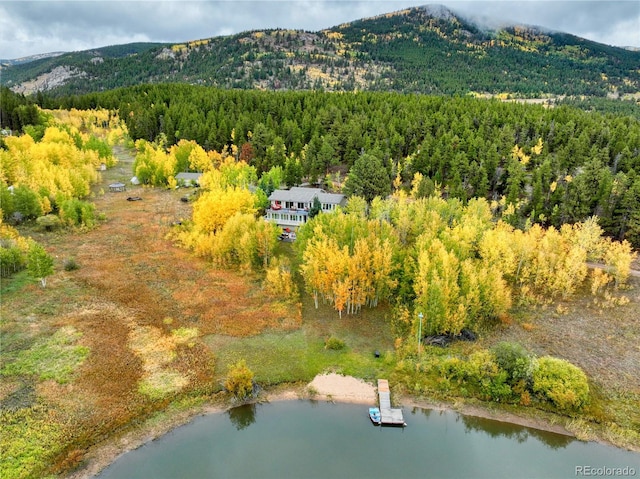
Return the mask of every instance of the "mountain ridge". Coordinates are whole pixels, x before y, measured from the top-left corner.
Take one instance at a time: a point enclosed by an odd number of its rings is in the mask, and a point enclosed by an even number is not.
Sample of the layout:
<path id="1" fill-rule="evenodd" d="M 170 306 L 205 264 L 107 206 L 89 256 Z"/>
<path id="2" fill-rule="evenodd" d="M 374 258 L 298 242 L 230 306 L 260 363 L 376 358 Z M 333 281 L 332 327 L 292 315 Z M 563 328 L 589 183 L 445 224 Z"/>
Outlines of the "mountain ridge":
<path id="1" fill-rule="evenodd" d="M 537 26 L 511 25 L 492 30 L 474 19 L 439 5 L 424 5 L 352 21 L 318 31 L 275 29 L 255 30 L 173 44 L 153 43 L 120 45 L 67 54 L 3 68 L 4 83 L 15 91 L 28 94 L 52 83 L 45 77 L 60 66 L 74 73 L 47 90 L 53 94 L 86 93 L 142 83 L 181 82 L 229 88 L 255 89 L 317 89 L 342 91 L 373 90 L 444 94 L 513 94 L 517 96 L 576 95 L 602 96 L 636 93 L 640 90 L 640 53 L 606 45 Z M 44 79 L 38 83 L 35 79 L 44 75 Z"/>

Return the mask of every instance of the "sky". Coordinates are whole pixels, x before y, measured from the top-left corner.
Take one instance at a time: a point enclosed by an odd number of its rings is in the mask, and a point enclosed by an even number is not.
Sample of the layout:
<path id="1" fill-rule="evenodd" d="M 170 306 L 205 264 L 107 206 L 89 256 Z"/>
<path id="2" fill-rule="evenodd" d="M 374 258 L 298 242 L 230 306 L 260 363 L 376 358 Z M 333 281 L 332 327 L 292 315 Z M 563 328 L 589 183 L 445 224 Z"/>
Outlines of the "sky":
<path id="1" fill-rule="evenodd" d="M 549 30 L 566 32 L 609 45 L 640 47 L 640 0 L 602 0 L 598 1 L 568 0 L 561 1 L 549 0 L 495 1 L 473 0 L 372 0 L 366 1 L 344 0 L 234 0 L 220 1 L 198 0 L 175 1 L 167 0 L 40 0 L 32 1 L 0 0 L 0 59 L 13 59 L 30 55 L 58 51 L 76 51 L 131 42 L 165 42 L 174 43 L 237 33 L 248 30 L 272 28 L 319 30 L 362 18 L 427 4 L 442 4 L 457 13 L 476 18 L 481 16 L 488 23 L 521 23 L 543 27 Z"/>

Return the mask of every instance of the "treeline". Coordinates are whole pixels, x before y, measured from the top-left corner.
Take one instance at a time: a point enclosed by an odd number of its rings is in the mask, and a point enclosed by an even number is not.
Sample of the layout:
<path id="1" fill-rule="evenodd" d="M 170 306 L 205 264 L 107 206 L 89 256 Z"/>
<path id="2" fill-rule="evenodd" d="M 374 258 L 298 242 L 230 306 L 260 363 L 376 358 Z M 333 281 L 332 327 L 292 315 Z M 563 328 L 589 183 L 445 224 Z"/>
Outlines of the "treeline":
<path id="1" fill-rule="evenodd" d="M 614 99 L 591 97 L 567 97 L 554 101 L 558 105 L 563 105 L 570 106 L 587 111 L 596 111 L 605 114 L 611 114 L 619 116 L 630 116 L 640 120 L 640 103 L 632 99 Z"/>
<path id="2" fill-rule="evenodd" d="M 465 202 L 475 197 L 497 200 L 504 196 L 514 208 L 513 224 L 522 227 L 527 221 L 557 227 L 597 215 L 607 235 L 640 244 L 640 121 L 634 117 L 583 111 L 567 106 L 553 108 L 488 100 L 379 93 L 352 93 L 228 91 L 182 85 L 147 85 L 92 95 L 65 98 L 60 105 L 65 108 L 103 108 L 118 109 L 132 137 L 153 140 L 160 137 L 170 146 L 182 139 L 194 140 L 206 149 L 219 151 L 232 145 L 237 148 L 238 157 L 263 172 L 277 166 L 300 172 L 291 175 L 293 184 L 302 177 L 312 182 L 324 183 L 329 174 L 333 183 L 339 183 L 363 151 L 374 155 L 382 161 L 391 180 L 398 178 L 407 187 L 417 172 L 431 183 L 430 189 Z M 541 143 L 540 153 L 531 153 Z"/>
<path id="3" fill-rule="evenodd" d="M 41 114 L 35 99 L 13 93 L 9 88 L 2 86 L 0 89 L 0 128 L 18 132 L 22 131 L 25 126 L 30 125 L 40 125 L 45 123 L 45 119 Z"/>

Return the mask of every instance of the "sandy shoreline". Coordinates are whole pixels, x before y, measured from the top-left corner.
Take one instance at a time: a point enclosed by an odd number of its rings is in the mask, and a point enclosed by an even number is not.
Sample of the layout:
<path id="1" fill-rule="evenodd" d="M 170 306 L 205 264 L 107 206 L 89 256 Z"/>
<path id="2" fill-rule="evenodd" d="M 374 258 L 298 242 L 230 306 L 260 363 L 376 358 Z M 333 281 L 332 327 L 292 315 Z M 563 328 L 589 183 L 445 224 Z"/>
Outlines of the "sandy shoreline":
<path id="1" fill-rule="evenodd" d="M 185 424 L 199 416 L 224 412 L 234 406 L 227 404 L 201 406 L 189 411 L 180 412 L 164 420 L 127 433 L 121 437 L 113 438 L 93 448 L 85 455 L 85 467 L 67 476 L 68 479 L 83 479 L 93 477 L 124 454 L 160 437 L 175 428 Z M 316 376 L 313 381 L 306 385 L 292 386 L 267 392 L 261 395 L 255 402 L 270 402 L 305 399 L 310 399 L 334 402 L 366 404 L 373 405 L 377 402 L 376 388 L 371 384 L 357 378 L 330 373 Z M 461 414 L 505 422 L 570 436 L 575 436 L 562 426 L 537 418 L 527 418 L 504 411 L 490 409 L 486 407 L 464 404 L 459 406 L 406 397 L 396 400 L 402 407 L 453 411 Z"/>

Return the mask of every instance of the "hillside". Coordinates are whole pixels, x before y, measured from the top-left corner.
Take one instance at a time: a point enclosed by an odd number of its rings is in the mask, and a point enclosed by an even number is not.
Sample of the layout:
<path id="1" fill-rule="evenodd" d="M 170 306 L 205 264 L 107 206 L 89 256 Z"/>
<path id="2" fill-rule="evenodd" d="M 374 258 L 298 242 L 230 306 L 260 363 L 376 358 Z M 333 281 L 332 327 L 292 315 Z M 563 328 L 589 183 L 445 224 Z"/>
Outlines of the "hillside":
<path id="1" fill-rule="evenodd" d="M 511 26 L 492 31 L 481 28 L 443 7 L 428 6 L 412 8 L 336 26 L 323 31 L 275 30 L 253 31 L 171 45 L 157 44 L 135 44 L 67 54 L 19 65 L 3 67 L 4 84 L 19 92 L 26 93 L 47 90 L 55 94 L 78 94 L 143 83 L 182 82 L 229 88 L 278 90 L 321 89 L 334 91 L 374 90 L 447 94 L 488 93 L 492 94 L 511 93 L 519 96 L 576 95 L 604 96 L 638 92 L 640 85 L 640 52 L 603 45 L 567 34 L 545 32 L 539 27 Z"/>

